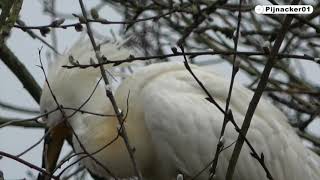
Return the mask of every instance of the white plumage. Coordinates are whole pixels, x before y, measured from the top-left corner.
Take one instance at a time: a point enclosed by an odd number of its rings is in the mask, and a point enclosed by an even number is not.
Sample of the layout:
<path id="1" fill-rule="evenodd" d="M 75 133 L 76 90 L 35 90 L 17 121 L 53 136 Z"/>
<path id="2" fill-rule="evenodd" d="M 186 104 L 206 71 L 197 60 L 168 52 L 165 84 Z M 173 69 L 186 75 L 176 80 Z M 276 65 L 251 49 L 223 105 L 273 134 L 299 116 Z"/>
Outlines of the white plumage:
<path id="1" fill-rule="evenodd" d="M 183 63 L 160 63 L 147 66 L 123 81 L 115 92 L 116 101 L 125 115 L 129 109 L 125 125 L 130 142 L 135 148 L 135 155 L 139 168 L 146 179 L 172 180 L 176 178 L 178 174 L 182 174 L 186 178 L 192 177 L 202 169 L 212 160 L 220 132 L 223 120 L 223 115 L 217 108 L 205 99 L 207 97 L 196 82 L 184 67 Z M 287 118 L 276 108 L 266 100 L 261 99 L 252 121 L 247 137 L 257 151 L 264 153 L 266 164 L 275 180 L 318 180 L 320 176 L 319 168 L 320 158 L 304 147 L 292 128 L 287 124 Z M 50 85 L 59 103 L 66 107 L 78 108 L 88 98 L 100 76 L 98 69 L 65 69 L 60 66 L 68 63 L 68 54 L 50 68 L 48 78 Z M 101 117 L 90 114 L 83 114 L 78 112 L 68 120 L 80 139 L 82 143 L 89 152 L 94 152 L 112 140 L 117 134 L 118 120 L 114 117 Z M 124 141 L 120 138 L 111 145 L 93 156 L 107 167 L 118 177 L 125 178 L 135 176 Z M 196 66 L 191 66 L 194 72 L 218 103 L 224 107 L 230 81 L 216 74 L 210 73 Z M 257 161 L 251 157 L 249 148 L 244 144 L 233 179 L 240 180 L 246 180 L 267 179 L 264 171 Z M 240 127 L 253 93 L 240 85 L 235 84 L 230 105 L 237 123 Z M 82 109 L 87 111 L 108 114 L 114 114 L 113 109 L 105 93 L 104 85 L 100 85 L 90 100 Z M 132 52 L 113 44 L 105 44 L 100 47 L 102 52 L 109 60 L 127 58 Z M 80 43 L 69 52 L 82 64 L 88 64 L 90 57 L 95 57 L 88 43 Z M 216 179 L 220 180 L 224 179 L 233 147 L 221 152 L 217 169 Z M 45 84 L 41 100 L 41 112 L 48 111 L 57 108 L 47 86 Z M 100 177 L 109 177 L 107 173 L 89 157 L 82 161 L 89 170 Z M 224 137 L 225 147 L 235 141 L 238 135 L 232 124 L 228 124 Z M 62 117 L 61 112 L 57 111 L 47 117 L 47 124 L 52 127 L 61 121 Z M 75 152 L 83 152 L 77 141 L 73 138 Z M 203 173 L 196 179 L 203 180 L 208 179 L 209 170 Z M 129 106 L 127 109 L 127 98 L 130 90 Z M 66 114 L 70 115 L 73 111 L 65 110 Z"/>

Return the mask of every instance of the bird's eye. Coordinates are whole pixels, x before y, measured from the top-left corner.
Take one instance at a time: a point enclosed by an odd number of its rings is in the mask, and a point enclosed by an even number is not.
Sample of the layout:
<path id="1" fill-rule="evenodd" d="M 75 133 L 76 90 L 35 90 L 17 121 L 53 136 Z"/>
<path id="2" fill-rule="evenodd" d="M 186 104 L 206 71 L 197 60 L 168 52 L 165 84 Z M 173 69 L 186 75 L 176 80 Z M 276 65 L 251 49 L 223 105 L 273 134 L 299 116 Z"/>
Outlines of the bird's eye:
<path id="1" fill-rule="evenodd" d="M 44 117 L 47 118 L 48 118 L 48 111 L 46 110 L 44 110 Z"/>

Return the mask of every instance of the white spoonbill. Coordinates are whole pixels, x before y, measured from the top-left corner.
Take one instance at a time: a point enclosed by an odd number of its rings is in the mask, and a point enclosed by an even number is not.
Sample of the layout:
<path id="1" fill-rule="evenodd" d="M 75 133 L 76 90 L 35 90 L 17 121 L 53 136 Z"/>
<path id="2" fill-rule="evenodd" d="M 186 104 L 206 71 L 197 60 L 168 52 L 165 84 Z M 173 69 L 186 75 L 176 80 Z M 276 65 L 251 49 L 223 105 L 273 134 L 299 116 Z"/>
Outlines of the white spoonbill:
<path id="1" fill-rule="evenodd" d="M 182 63 L 160 63 L 143 67 L 137 72 L 123 80 L 115 92 L 115 97 L 119 107 L 126 116 L 125 125 L 130 143 L 135 149 L 134 153 L 138 166 L 146 180 L 171 180 L 176 178 L 178 174 L 182 174 L 185 179 L 191 178 L 204 168 L 213 158 L 223 121 L 223 114 L 213 105 L 205 99 L 207 96 L 187 70 Z M 265 163 L 275 180 L 320 180 L 320 158 L 306 148 L 290 126 L 288 125 L 286 117 L 275 107 L 264 99 L 261 99 L 254 116 L 247 137 L 258 153 L 264 152 Z M 78 43 L 68 54 L 61 57 L 49 68 L 48 79 L 51 89 L 60 105 L 71 108 L 78 108 L 88 99 L 101 75 L 98 68 L 78 69 L 68 69 L 60 67 L 69 63 L 68 58 L 70 54 L 81 64 L 87 64 L 96 56 L 88 43 Z M 75 152 L 80 153 L 84 151 L 78 142 L 77 137 L 88 153 L 93 153 L 117 137 L 119 125 L 116 117 L 103 117 L 92 114 L 78 112 L 67 120 L 77 136 L 73 135 L 73 144 Z M 81 161 L 88 170 L 96 175 L 107 179 L 111 177 L 100 164 L 106 167 L 118 178 L 132 178 L 135 174 L 123 139 L 119 138 L 106 148 L 93 155 L 100 165 L 90 157 L 85 158 Z M 192 66 L 193 71 L 220 105 L 224 108 L 229 85 L 229 80 L 212 72 L 208 72 L 197 66 Z M 257 180 L 267 179 L 265 172 L 261 166 L 250 154 L 250 149 L 244 144 L 237 164 L 234 176 L 234 180 Z M 240 127 L 253 92 L 240 85 L 235 84 L 230 105 L 236 122 Z M 85 111 L 106 114 L 114 114 L 113 108 L 105 93 L 105 87 L 101 84 L 97 88 L 92 97 L 81 109 Z M 108 43 L 101 45 L 101 52 L 110 60 L 126 59 L 132 52 L 120 45 Z M 233 147 L 225 150 L 220 154 L 215 176 L 216 180 L 224 179 Z M 41 99 L 41 113 L 50 112 L 58 107 L 47 85 L 45 84 Z M 56 111 L 44 119 L 48 126 L 58 128 L 63 118 L 61 111 Z M 229 123 L 225 131 L 224 140 L 225 147 L 231 144 L 237 139 L 238 134 L 234 129 L 233 125 Z M 202 180 L 207 180 L 209 175 L 208 169 L 195 179 Z M 57 152 L 53 153 L 49 148 L 48 161 L 55 161 Z M 75 111 L 64 107 L 63 111 L 67 117 Z M 54 138 L 63 136 L 57 132 Z"/>

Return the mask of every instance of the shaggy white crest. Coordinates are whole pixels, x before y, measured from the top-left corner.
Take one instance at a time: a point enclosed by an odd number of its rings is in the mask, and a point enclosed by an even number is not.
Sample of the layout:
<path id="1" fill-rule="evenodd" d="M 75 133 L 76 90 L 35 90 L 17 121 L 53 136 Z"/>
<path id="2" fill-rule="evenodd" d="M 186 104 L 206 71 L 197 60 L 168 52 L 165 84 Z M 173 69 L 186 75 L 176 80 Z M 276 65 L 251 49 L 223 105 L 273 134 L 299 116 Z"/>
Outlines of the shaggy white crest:
<path id="1" fill-rule="evenodd" d="M 75 74 L 85 74 L 91 76 L 97 76 L 101 74 L 99 68 L 89 68 L 83 69 L 75 68 L 69 69 L 61 67 L 64 65 L 72 65 L 70 62 L 70 56 L 72 56 L 75 61 L 79 62 L 79 64 L 91 64 L 93 60 L 93 63 L 98 63 L 95 53 L 91 44 L 89 40 L 82 37 L 75 43 L 73 47 L 69 49 L 66 53 L 58 56 L 58 59 L 49 64 L 48 69 L 48 75 L 49 81 L 56 78 L 61 75 L 62 72 L 65 77 L 67 73 L 71 75 Z M 128 39 L 127 40 L 111 42 L 109 41 L 104 42 L 100 42 L 100 49 L 101 55 L 105 56 L 109 61 L 118 60 L 122 60 L 127 59 L 130 55 L 134 55 L 135 52 L 124 47 L 125 44 Z M 112 65 L 105 65 L 108 71 L 112 71 L 111 69 Z"/>

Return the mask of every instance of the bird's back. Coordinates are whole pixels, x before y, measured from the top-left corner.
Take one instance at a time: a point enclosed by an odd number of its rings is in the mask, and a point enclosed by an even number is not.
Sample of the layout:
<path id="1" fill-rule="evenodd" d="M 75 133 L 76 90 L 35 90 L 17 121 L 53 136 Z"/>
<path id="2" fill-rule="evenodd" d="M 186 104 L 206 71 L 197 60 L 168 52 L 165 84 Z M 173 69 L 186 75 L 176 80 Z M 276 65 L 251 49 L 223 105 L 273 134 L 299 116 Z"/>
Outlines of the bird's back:
<path id="1" fill-rule="evenodd" d="M 164 180 L 175 178 L 177 174 L 181 173 L 188 177 L 192 177 L 205 167 L 213 158 L 221 128 L 223 119 L 222 113 L 212 104 L 206 100 L 206 95 L 182 64 L 168 63 L 149 65 L 123 81 L 116 92 L 116 100 L 120 108 L 127 116 L 125 124 L 130 142 L 135 149 L 135 156 L 144 176 Z M 319 158 L 306 149 L 288 124 L 284 115 L 272 105 L 265 100 L 261 99 L 252 121 L 247 137 L 257 151 L 264 153 L 266 164 L 274 178 L 283 180 L 320 179 L 319 168 Z M 100 75 L 99 69 L 89 68 L 85 70 L 61 68 L 61 65 L 70 64 L 70 59 L 66 54 L 49 69 L 48 80 L 60 103 L 65 107 L 80 107 L 90 94 Z M 90 114 L 78 113 L 68 120 L 83 145 L 88 152 L 95 152 L 118 136 L 118 122 L 116 117 L 102 117 Z M 117 138 L 114 143 L 95 154 L 94 157 L 120 177 L 126 177 L 134 175 L 127 150 L 121 138 Z M 249 148 L 244 144 L 235 172 L 235 179 L 245 180 L 266 179 L 264 171 L 255 159 L 251 158 Z M 219 104 L 224 107 L 229 84 L 229 80 L 205 71 L 193 66 L 193 70 Z M 240 127 L 253 92 L 239 85 L 235 85 L 233 91 L 230 107 L 233 112 L 236 122 Z M 105 90 L 103 86 L 98 86 L 94 94 L 82 110 L 92 111 L 100 113 L 113 114 L 113 107 L 105 95 Z M 103 44 L 100 51 L 110 60 L 126 59 L 132 53 L 119 45 Z M 94 56 L 94 51 L 88 51 L 88 43 L 77 43 L 69 53 L 81 64 L 88 64 Z M 224 179 L 228 163 L 233 147 L 229 147 L 221 153 L 217 169 L 217 179 Z M 89 170 L 99 176 L 109 177 L 107 173 L 90 158 L 86 158 L 82 161 Z M 48 88 L 44 88 L 42 96 L 42 109 L 57 107 Z M 229 122 L 224 138 L 226 147 L 233 143 L 238 135 L 233 126 Z M 74 137 L 74 150 L 79 153 L 83 151 Z M 206 171 L 196 179 L 207 179 L 209 171 Z M 56 123 L 55 116 L 50 115 L 49 126 L 51 121 Z"/>
<path id="2" fill-rule="evenodd" d="M 129 115 L 140 114 L 132 119 L 128 116 L 128 124 L 138 122 L 140 118 L 140 123 L 144 123 L 151 138 L 151 145 L 156 153 L 153 165 L 157 175 L 153 175 L 158 179 L 170 179 L 175 177 L 179 172 L 187 177 L 192 177 L 202 170 L 213 158 L 223 120 L 223 114 L 212 104 L 206 100 L 206 95 L 182 64 L 170 63 L 163 63 L 149 66 L 125 80 L 118 89 L 116 95 L 121 107 L 125 107 L 127 95 L 130 90 Z M 318 171 L 320 159 L 304 147 L 300 140 L 288 124 L 285 116 L 276 108 L 266 100 L 261 99 L 252 121 L 247 137 L 258 153 L 264 153 L 266 165 L 275 179 L 287 180 L 314 179 L 319 179 L 320 175 Z M 267 179 L 263 167 L 251 156 L 248 146 L 244 145 L 237 164 L 234 179 L 246 180 L 261 179 Z M 201 80 L 220 106 L 224 107 L 230 81 L 215 74 L 207 72 L 197 67 L 193 67 L 194 74 Z M 238 126 L 241 126 L 247 108 L 253 94 L 250 90 L 236 84 L 234 87 L 230 106 Z M 219 157 L 216 176 L 218 180 L 224 178 L 233 147 L 232 146 L 223 151 Z M 237 138 L 238 134 L 231 123 L 228 123 L 224 137 L 224 147 L 230 146 Z M 208 173 L 207 169 L 196 179 L 208 179 Z"/>

